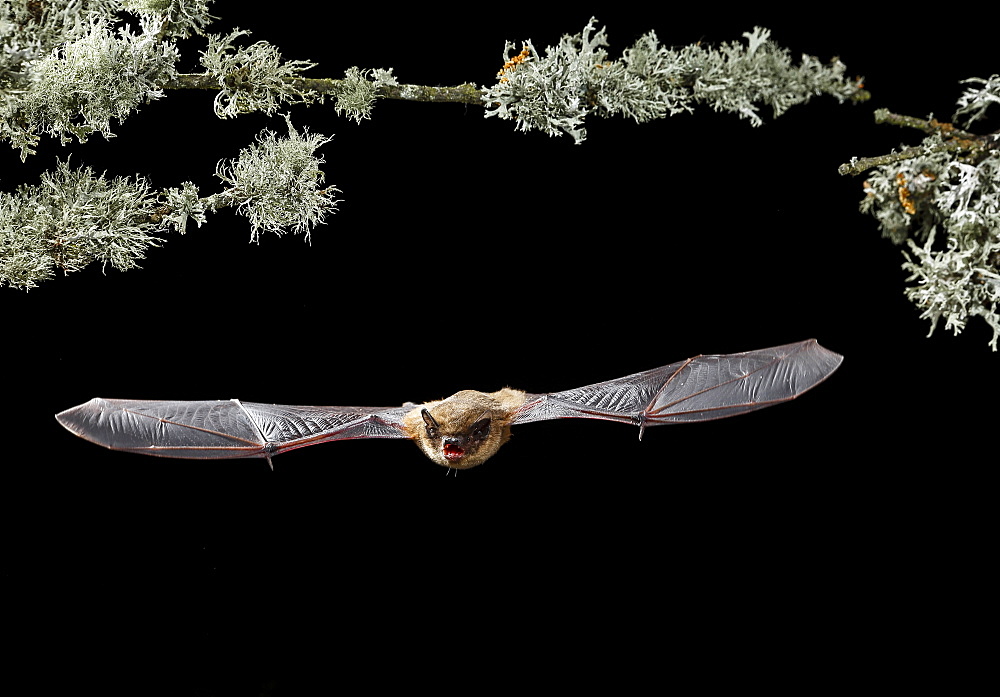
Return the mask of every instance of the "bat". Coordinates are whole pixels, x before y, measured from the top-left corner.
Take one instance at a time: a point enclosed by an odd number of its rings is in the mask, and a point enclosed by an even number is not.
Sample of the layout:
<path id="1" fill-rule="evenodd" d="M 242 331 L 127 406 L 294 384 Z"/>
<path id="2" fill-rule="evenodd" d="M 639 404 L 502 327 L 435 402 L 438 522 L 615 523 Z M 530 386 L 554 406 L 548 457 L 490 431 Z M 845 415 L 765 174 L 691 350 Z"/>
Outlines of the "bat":
<path id="1" fill-rule="evenodd" d="M 213 459 L 255 457 L 270 460 L 275 454 L 327 441 L 370 438 L 407 438 L 415 441 L 426 456 L 439 465 L 463 470 L 484 463 L 509 439 L 512 426 L 543 420 L 570 418 L 600 419 L 638 425 L 640 441 L 646 428 L 658 425 L 712 420 L 737 415 L 794 399 L 824 380 L 840 366 L 843 357 L 820 346 L 814 338 L 806 341 L 742 353 L 700 356 L 612 380 L 560 392 L 535 394 L 509 388 L 490 393 L 464 389 L 445 399 L 396 407 L 330 407 L 273 405 L 232 400 L 204 401 L 157 401 L 96 398 L 55 415 L 57 420 L 72 433 L 110 449 L 165 457 Z"/>

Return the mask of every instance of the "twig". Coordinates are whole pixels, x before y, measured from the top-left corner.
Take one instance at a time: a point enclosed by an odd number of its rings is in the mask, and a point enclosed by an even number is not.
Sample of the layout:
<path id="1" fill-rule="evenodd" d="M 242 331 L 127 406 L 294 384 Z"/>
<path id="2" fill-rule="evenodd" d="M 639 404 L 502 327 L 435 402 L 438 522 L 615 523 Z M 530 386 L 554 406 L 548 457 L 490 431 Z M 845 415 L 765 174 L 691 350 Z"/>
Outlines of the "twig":
<path id="1" fill-rule="evenodd" d="M 962 130 L 947 122 L 941 122 L 936 119 L 925 119 L 893 113 L 886 109 L 876 109 L 874 115 L 876 124 L 886 123 L 897 126 L 914 128 L 929 134 L 938 133 L 945 137 L 976 139 L 978 135 Z"/>
<path id="2" fill-rule="evenodd" d="M 876 109 L 874 115 L 876 124 L 885 123 L 905 127 L 914 128 L 928 134 L 939 134 L 943 139 L 941 143 L 907 148 L 901 151 L 873 157 L 854 158 L 851 162 L 840 165 L 837 172 L 842 175 L 859 175 L 872 168 L 929 154 L 934 152 L 951 151 L 974 151 L 989 148 L 996 139 L 992 136 L 982 136 L 957 128 L 952 123 L 940 122 L 935 119 L 926 119 L 893 113 L 885 109 Z"/>
<path id="3" fill-rule="evenodd" d="M 448 87 L 439 87 L 407 84 L 381 87 L 378 94 L 383 98 L 410 101 L 448 103 L 482 104 L 482 94 L 479 88 L 469 82 L 461 85 Z M 292 85 L 301 92 L 311 91 L 325 94 L 336 95 L 343 87 L 345 80 L 295 77 L 289 77 L 282 80 L 287 84 Z M 222 87 L 216 79 L 207 73 L 180 74 L 174 79 L 162 85 L 163 89 L 218 89 Z"/>
<path id="4" fill-rule="evenodd" d="M 855 176 L 875 167 L 914 158 L 936 152 L 965 149 L 959 140 L 958 142 L 948 142 L 932 146 L 919 146 L 907 148 L 899 152 L 895 152 L 884 155 L 872 157 L 855 158 L 851 162 L 840 165 L 838 169 L 838 174 Z"/>

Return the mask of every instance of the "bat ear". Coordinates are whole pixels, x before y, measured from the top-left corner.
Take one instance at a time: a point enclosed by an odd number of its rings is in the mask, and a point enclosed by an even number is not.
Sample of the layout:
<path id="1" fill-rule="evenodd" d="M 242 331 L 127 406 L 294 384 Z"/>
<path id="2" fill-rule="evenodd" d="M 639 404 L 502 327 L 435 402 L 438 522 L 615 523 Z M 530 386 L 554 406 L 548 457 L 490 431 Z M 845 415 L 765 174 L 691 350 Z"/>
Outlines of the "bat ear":
<path id="1" fill-rule="evenodd" d="M 425 424 L 428 433 L 431 437 L 435 437 L 439 427 L 436 421 L 427 409 L 423 408 L 421 411 L 421 416 Z"/>
<path id="2" fill-rule="evenodd" d="M 437 428 L 438 426 L 437 422 L 426 408 L 422 408 L 421 411 L 421 415 L 426 425 L 429 427 Z"/>

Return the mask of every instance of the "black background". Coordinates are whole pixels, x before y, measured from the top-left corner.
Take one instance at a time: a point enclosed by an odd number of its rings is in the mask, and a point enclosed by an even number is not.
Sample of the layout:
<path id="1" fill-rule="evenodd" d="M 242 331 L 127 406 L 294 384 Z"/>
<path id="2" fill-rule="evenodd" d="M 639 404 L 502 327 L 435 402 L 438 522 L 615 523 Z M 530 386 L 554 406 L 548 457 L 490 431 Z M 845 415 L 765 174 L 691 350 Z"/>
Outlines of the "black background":
<path id="1" fill-rule="evenodd" d="M 934 21 L 829 12 L 811 19 L 757 9 L 680 15 L 669 9 L 484 6 L 452 11 L 374 6 L 324 18 L 298 3 L 274 17 L 219 1 L 215 32 L 238 26 L 278 45 L 288 59 L 314 59 L 313 76 L 338 77 L 349 67 L 393 67 L 400 82 L 427 84 L 489 83 L 502 62 L 503 41 L 531 38 L 539 49 L 581 29 L 593 13 L 607 27 L 612 58 L 651 28 L 665 45 L 736 40 L 757 23 L 795 55 L 839 56 L 874 95 L 862 106 L 820 97 L 760 126 L 706 109 L 648 124 L 590 119 L 586 143 L 522 132 L 472 106 L 382 102 L 362 125 L 335 116 L 332 105 L 291 108 L 295 126 L 335 136 L 322 150 L 328 182 L 343 190 L 340 210 L 305 243 L 293 236 L 247 244 L 249 225 L 229 210 L 150 252 L 141 269 L 125 273 L 92 267 L 24 291 L 1 291 L 6 373 L 5 585 L 22 622 L 10 625 L 23 654 L 63 666 L 73 681 L 179 694 L 294 694 L 314 672 L 331 688 L 354 683 L 446 684 L 470 668 L 490 687 L 532 671 L 537 684 L 585 684 L 619 690 L 644 685 L 848 686 L 872 669 L 876 685 L 914 679 L 954 684 L 952 651 L 974 666 L 976 651 L 939 638 L 965 634 L 956 621 L 977 615 L 977 538 L 995 439 L 996 360 L 985 323 L 972 320 L 964 334 L 934 333 L 903 295 L 902 256 L 857 209 L 862 180 L 836 174 L 849 157 L 884 153 L 921 136 L 872 122 L 874 108 L 949 119 L 964 77 L 988 77 L 998 66 L 980 46 Z M 441 398 L 459 389 L 551 391 L 608 379 L 694 355 L 755 349 L 812 337 L 846 357 L 838 373 L 799 401 L 736 419 L 649 431 L 640 444 L 633 429 L 599 422 L 549 422 L 525 427 L 486 465 L 451 477 L 404 441 L 353 441 L 300 450 L 267 463 L 170 461 L 110 452 L 69 436 L 51 415 L 93 397 L 226 399 L 296 404 L 395 404 Z M 144 174 L 159 188 L 191 180 L 210 193 L 217 160 L 233 157 L 263 128 L 285 131 L 281 116 L 216 120 L 210 93 L 171 93 L 116 128 L 117 138 L 63 148 L 47 139 L 26 165 L 12 149 L 0 161 L 6 191 L 69 155 L 111 176 Z M 187 43 L 183 70 L 193 72 L 198 40 Z M 142 678 L 119 677 L 138 664 Z"/>

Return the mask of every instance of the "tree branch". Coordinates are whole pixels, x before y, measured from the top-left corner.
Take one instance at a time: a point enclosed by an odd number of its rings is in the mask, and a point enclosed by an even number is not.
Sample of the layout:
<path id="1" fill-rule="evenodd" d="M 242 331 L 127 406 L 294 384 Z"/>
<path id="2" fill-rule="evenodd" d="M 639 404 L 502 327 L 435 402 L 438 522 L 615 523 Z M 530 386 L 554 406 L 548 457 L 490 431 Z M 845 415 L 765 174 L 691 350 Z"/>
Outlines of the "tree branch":
<path id="1" fill-rule="evenodd" d="M 378 97 L 409 101 L 447 103 L 482 104 L 482 94 L 479 88 L 469 82 L 458 86 L 440 87 L 407 84 L 392 86 L 381 86 L 378 91 Z M 347 81 L 340 79 L 285 77 L 282 82 L 295 87 L 300 92 L 314 92 L 334 96 L 341 92 Z M 222 88 L 218 80 L 206 73 L 179 74 L 173 79 L 161 85 L 165 89 L 193 89 L 214 90 Z"/>
<path id="2" fill-rule="evenodd" d="M 914 128 L 930 135 L 939 134 L 943 140 L 939 143 L 907 148 L 901 151 L 873 157 L 853 158 L 850 162 L 839 165 L 838 174 L 855 176 L 875 167 L 889 164 L 933 153 L 946 151 L 973 152 L 994 147 L 995 140 L 994 136 L 982 136 L 957 128 L 952 123 L 940 122 L 936 119 L 925 119 L 894 113 L 884 109 L 876 109 L 874 115 L 876 124 L 886 123 L 902 127 Z"/>
<path id="3" fill-rule="evenodd" d="M 875 167 L 915 158 L 935 152 L 960 150 L 964 149 L 961 143 L 953 141 L 942 143 L 936 146 L 919 146 L 907 148 L 901 151 L 873 157 L 853 158 L 851 162 L 840 165 L 838 169 L 838 174 L 857 176 Z"/>
<path id="4" fill-rule="evenodd" d="M 915 128 L 929 134 L 938 133 L 945 137 L 976 139 L 978 135 L 962 130 L 947 122 L 940 122 L 936 119 L 925 119 L 893 113 L 886 109 L 876 109 L 874 115 L 876 124 L 886 123 L 903 127 Z"/>

